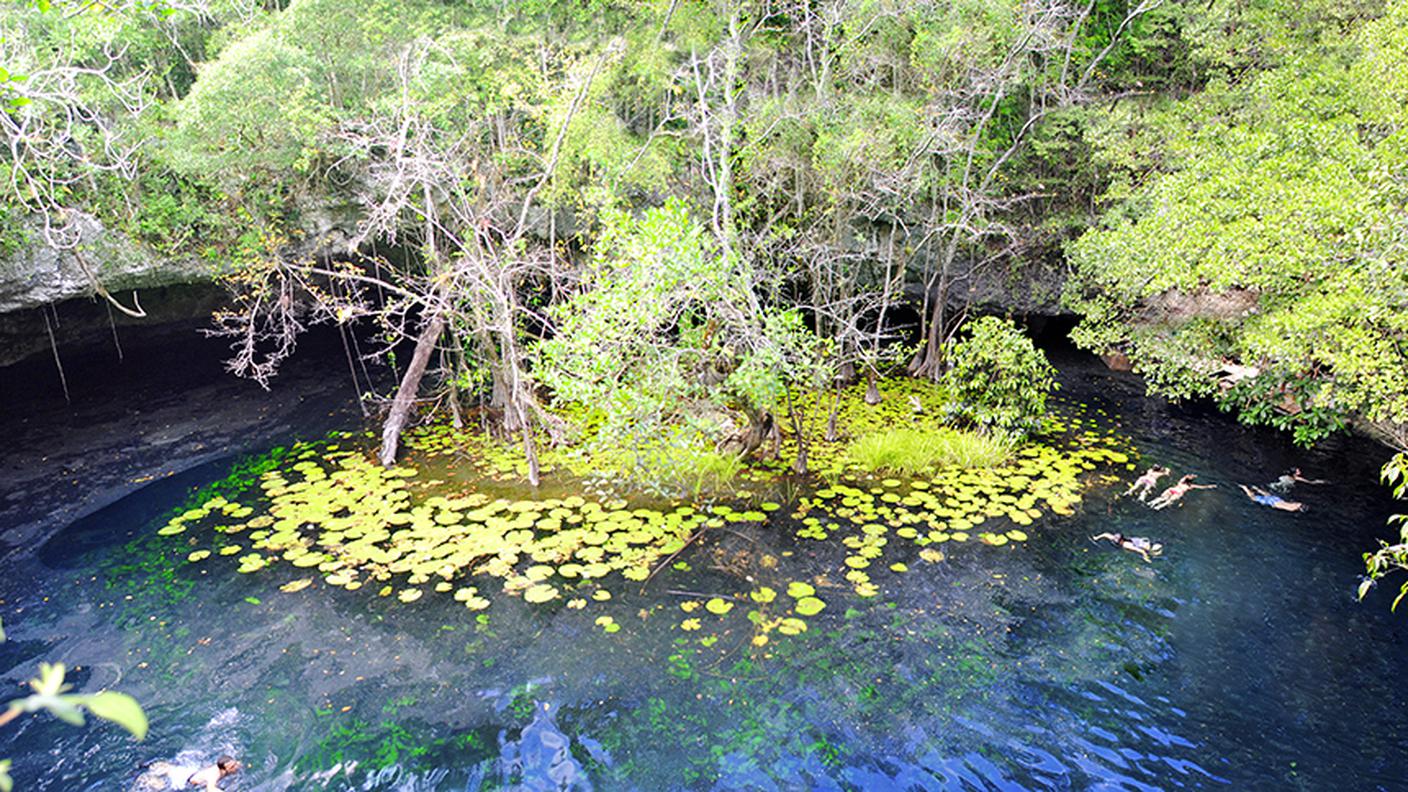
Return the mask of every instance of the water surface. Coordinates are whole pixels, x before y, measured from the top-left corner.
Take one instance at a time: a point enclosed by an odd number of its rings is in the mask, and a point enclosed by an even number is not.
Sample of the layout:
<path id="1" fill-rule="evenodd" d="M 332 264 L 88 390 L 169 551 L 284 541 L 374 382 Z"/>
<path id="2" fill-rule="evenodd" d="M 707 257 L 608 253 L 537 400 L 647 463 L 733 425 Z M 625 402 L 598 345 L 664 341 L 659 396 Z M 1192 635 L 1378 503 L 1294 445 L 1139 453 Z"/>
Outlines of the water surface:
<path id="1" fill-rule="evenodd" d="M 1196 472 L 1221 489 L 1192 493 L 1183 507 L 1156 513 L 1096 489 L 1073 517 L 1044 516 L 1020 546 L 957 548 L 941 564 L 912 563 L 909 573 L 875 572 L 882 595 L 865 600 L 838 586 L 806 632 L 755 648 L 737 620 L 697 633 L 681 632 L 678 602 L 740 588 L 740 577 L 840 575 L 839 554 L 824 544 L 796 538 L 784 509 L 759 529 L 710 537 L 680 556 L 690 569 L 669 569 L 645 585 L 616 583 L 610 610 L 537 607 L 504 597 L 477 615 L 438 595 L 411 604 L 327 587 L 281 594 L 278 577 L 183 563 L 184 547 L 153 532 L 195 488 L 224 476 L 236 459 L 220 460 L 150 486 L 57 532 L 37 553 L 9 558 L 0 574 L 0 611 L 12 640 L 0 647 L 0 673 L 13 691 L 41 659 L 66 661 L 82 689 L 117 688 L 139 697 L 152 717 L 152 736 L 138 745 L 109 725 L 72 729 L 44 717 L 26 718 L 0 734 L 0 756 L 12 757 L 24 790 L 123 790 L 145 761 L 235 753 L 249 768 L 226 787 L 239 790 L 724 789 L 1408 789 L 1401 770 L 1408 748 L 1402 680 L 1408 673 L 1408 628 L 1386 608 L 1393 592 L 1377 591 L 1362 605 L 1352 599 L 1362 551 L 1373 544 L 1392 505 L 1373 481 L 1382 450 L 1348 440 L 1309 454 L 1205 412 L 1144 401 L 1131 381 L 1075 363 L 1065 367 L 1067 393 L 1107 412 L 1148 461 Z M 1242 498 L 1234 483 L 1265 481 L 1293 463 L 1335 483 L 1298 491 L 1313 511 L 1295 516 L 1257 507 Z M 1152 566 L 1086 537 L 1108 529 L 1149 536 L 1168 548 Z M 614 613 L 624 629 L 608 635 L 592 622 L 602 612 Z"/>

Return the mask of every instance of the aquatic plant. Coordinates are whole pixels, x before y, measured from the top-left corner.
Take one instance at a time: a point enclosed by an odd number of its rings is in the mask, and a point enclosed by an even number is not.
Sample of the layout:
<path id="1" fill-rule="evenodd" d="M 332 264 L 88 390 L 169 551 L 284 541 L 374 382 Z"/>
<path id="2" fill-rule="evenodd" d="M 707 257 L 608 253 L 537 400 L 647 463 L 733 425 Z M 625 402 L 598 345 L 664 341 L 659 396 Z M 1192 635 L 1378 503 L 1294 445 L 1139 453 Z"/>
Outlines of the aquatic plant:
<path id="1" fill-rule="evenodd" d="M 584 462 L 565 453 L 551 475 L 552 489 L 531 500 L 493 496 L 502 483 L 511 492 L 523 476 L 521 452 L 478 434 L 439 425 L 418 428 L 409 437 L 415 465 L 383 469 L 354 444 L 300 444 L 290 449 L 284 464 L 259 476 L 259 494 L 236 501 L 219 495 L 173 516 L 157 533 L 184 542 L 179 557 L 195 565 L 228 564 L 247 574 L 284 570 L 292 572 L 276 585 L 285 595 L 297 595 L 319 584 L 372 592 L 389 604 L 405 606 L 446 596 L 472 612 L 489 608 L 501 593 L 531 605 L 572 611 L 610 607 L 613 612 L 590 617 L 604 634 L 622 631 L 624 607 L 614 605 L 612 581 L 645 582 L 663 573 L 687 572 L 700 561 L 679 555 L 711 530 L 736 532 L 777 520 L 792 527 L 798 538 L 826 543 L 839 578 L 787 579 L 787 564 L 769 553 L 745 560 L 731 574 L 753 576 L 753 584 L 741 591 L 720 591 L 679 602 L 681 638 L 706 649 L 731 633 L 766 655 L 777 636 L 799 636 L 848 608 L 829 608 L 841 587 L 864 599 L 880 595 L 887 575 L 906 574 L 949 559 L 939 545 L 1004 547 L 1027 541 L 1042 514 L 1072 514 L 1085 486 L 1115 478 L 1100 468 L 1132 466 L 1126 440 L 1089 417 L 1083 405 L 1056 404 L 1042 440 L 1015 449 L 1010 442 L 934 425 L 944 391 L 925 384 L 882 383 L 885 403 L 865 406 L 854 389 L 839 402 L 797 398 L 795 410 L 839 409 L 860 426 L 875 427 L 875 416 L 909 415 L 913 433 L 930 446 L 931 457 L 908 473 L 898 464 L 879 476 L 850 457 L 865 442 L 832 442 L 818 452 L 834 482 L 819 487 L 795 483 L 784 465 L 758 461 L 741 468 L 726 501 L 648 506 L 583 494 L 570 469 Z M 646 619 L 658 606 L 638 611 Z"/>
<path id="2" fill-rule="evenodd" d="M 887 471 L 911 475 L 927 471 L 940 466 L 985 467 L 999 464 L 1011 455 L 1014 445 L 1009 438 L 940 427 L 936 429 L 899 428 L 860 437 L 847 447 L 846 455 L 867 471 Z"/>

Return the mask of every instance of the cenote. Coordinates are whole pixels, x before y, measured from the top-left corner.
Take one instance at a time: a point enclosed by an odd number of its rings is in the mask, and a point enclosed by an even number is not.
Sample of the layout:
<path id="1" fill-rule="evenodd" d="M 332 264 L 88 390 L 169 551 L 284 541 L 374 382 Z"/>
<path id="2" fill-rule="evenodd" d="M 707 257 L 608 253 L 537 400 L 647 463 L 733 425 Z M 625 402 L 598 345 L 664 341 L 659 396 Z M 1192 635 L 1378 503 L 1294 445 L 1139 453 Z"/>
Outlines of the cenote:
<path id="1" fill-rule="evenodd" d="M 1387 607 L 1391 591 L 1353 599 L 1360 552 L 1382 534 L 1390 504 L 1359 441 L 1339 441 L 1305 453 L 1275 434 L 1242 429 L 1216 412 L 1147 401 L 1137 380 L 1070 355 L 1061 361 L 1063 437 L 1080 439 L 1079 503 L 1044 507 L 1020 527 L 1004 512 L 934 542 L 903 515 L 932 509 L 950 481 L 865 479 L 736 485 L 742 491 L 695 502 L 592 494 L 592 483 L 570 478 L 533 491 L 427 442 L 378 485 L 409 510 L 433 497 L 420 551 L 433 561 L 497 525 L 491 556 L 515 530 L 534 537 L 511 573 L 400 567 L 383 557 L 351 571 L 283 546 L 257 551 L 258 518 L 316 467 L 312 485 L 346 478 L 373 443 L 349 420 L 330 438 L 324 425 L 147 484 L 5 558 L 0 595 L 9 642 L 0 646 L 0 670 L 16 686 L 43 660 L 64 660 L 78 689 L 120 688 L 143 702 L 153 727 L 142 743 L 105 724 L 74 729 L 46 716 L 27 717 L 5 733 L 0 748 L 30 790 L 125 789 L 151 760 L 237 754 L 246 768 L 223 785 L 238 790 L 710 789 L 1404 789 L 1394 765 L 1408 749 L 1399 679 L 1408 669 L 1408 632 Z M 1158 462 L 1220 487 L 1191 493 L 1182 506 L 1157 513 L 1119 495 L 1138 470 Z M 1253 506 L 1235 488 L 1295 464 L 1334 480 L 1299 492 L 1312 511 L 1293 515 Z M 1151 537 L 1167 548 L 1153 564 L 1088 538 L 1104 530 Z M 571 549 L 599 548 L 569 570 L 543 541 L 594 525 Z M 651 545 L 635 534 L 656 523 L 687 539 Z M 869 589 L 858 583 L 850 558 L 865 558 Z"/>

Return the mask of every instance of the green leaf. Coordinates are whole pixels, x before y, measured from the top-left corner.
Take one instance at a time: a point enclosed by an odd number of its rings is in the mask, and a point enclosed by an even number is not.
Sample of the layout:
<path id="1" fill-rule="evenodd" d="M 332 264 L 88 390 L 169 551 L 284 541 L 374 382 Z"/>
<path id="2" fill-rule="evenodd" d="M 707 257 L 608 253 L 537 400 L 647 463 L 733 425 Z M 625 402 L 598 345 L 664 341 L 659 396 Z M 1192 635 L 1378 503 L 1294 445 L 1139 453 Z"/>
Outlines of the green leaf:
<path id="1" fill-rule="evenodd" d="M 6 636 L 5 632 L 3 628 L 3 619 L 0 619 L 0 643 L 4 643 L 6 640 Z"/>
<path id="2" fill-rule="evenodd" d="M 47 13 L 51 8 L 51 4 L 50 0 L 36 0 L 36 7 L 40 13 Z"/>
<path id="3" fill-rule="evenodd" d="M 12 792 L 13 788 L 13 782 L 8 772 L 11 766 L 11 760 L 0 760 L 0 792 Z"/>
<path id="4" fill-rule="evenodd" d="M 18 96 L 11 99 L 9 103 L 13 108 L 23 107 L 32 103 L 28 97 Z"/>
<path id="5" fill-rule="evenodd" d="M 64 683 L 67 668 L 63 662 L 52 664 L 41 662 L 39 678 L 30 682 L 31 686 L 40 697 L 53 697 L 66 690 Z"/>
<path id="6" fill-rule="evenodd" d="M 78 726 L 84 725 L 85 719 L 77 701 L 82 697 L 66 697 L 42 699 L 43 708 L 55 717 L 71 725 Z"/>
<path id="7" fill-rule="evenodd" d="M 148 730 L 148 720 L 139 703 L 130 695 L 113 691 L 106 691 L 87 697 L 85 704 L 95 716 L 114 723 L 126 729 L 139 741 L 144 739 Z"/>

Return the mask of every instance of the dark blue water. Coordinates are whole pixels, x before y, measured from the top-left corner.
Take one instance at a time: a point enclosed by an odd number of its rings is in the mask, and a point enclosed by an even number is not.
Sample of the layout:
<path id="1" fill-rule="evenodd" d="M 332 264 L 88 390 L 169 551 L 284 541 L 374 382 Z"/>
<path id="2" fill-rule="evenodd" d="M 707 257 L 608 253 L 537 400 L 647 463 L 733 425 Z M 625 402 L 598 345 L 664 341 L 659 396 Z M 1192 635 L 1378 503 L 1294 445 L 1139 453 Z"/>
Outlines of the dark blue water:
<path id="1" fill-rule="evenodd" d="M 482 620 L 440 596 L 405 606 L 361 592 L 321 588 L 281 595 L 277 578 L 180 563 L 183 547 L 151 532 L 191 489 L 225 474 L 228 460 L 139 492 L 61 531 L 36 554 L 10 560 L 0 575 L 0 612 L 12 640 L 0 647 L 0 674 L 13 691 L 41 659 L 67 661 L 82 690 L 111 686 L 139 697 L 152 717 L 152 735 L 138 745 L 110 726 L 68 727 L 41 716 L 22 719 L 0 733 L 0 756 L 13 758 L 23 790 L 124 790 L 145 761 L 236 753 L 248 768 L 225 786 L 236 790 L 695 789 L 1406 789 L 1408 618 L 1387 612 L 1393 591 L 1374 591 L 1362 605 L 1352 598 L 1364 550 L 1372 546 L 1392 505 L 1375 482 L 1382 449 L 1346 440 L 1308 454 L 1273 434 L 1246 431 L 1218 415 L 1146 401 L 1132 382 L 1077 365 L 1066 370 L 1068 391 L 1099 406 L 1132 437 L 1145 459 L 1200 474 L 1221 489 L 1191 493 L 1183 507 L 1157 513 L 1096 491 L 1074 518 L 1044 517 L 1021 547 L 953 549 L 945 563 L 874 575 L 883 593 L 870 601 L 835 592 L 807 632 L 754 648 L 746 624 L 721 620 L 710 647 L 678 629 L 680 593 L 737 590 L 737 575 L 796 577 L 831 570 L 839 556 L 793 536 L 783 520 L 744 536 L 726 535 L 687 551 L 690 571 L 670 570 L 645 588 L 617 584 L 610 610 L 533 607 L 498 599 Z M 1235 489 L 1235 482 L 1264 482 L 1292 464 L 1334 483 L 1298 490 L 1312 511 L 1294 516 L 1254 506 Z M 1165 556 L 1152 565 L 1086 537 L 1111 529 L 1164 542 Z M 609 611 L 624 628 L 606 635 L 592 621 Z M 779 570 L 758 564 L 765 554 L 783 559 Z"/>

